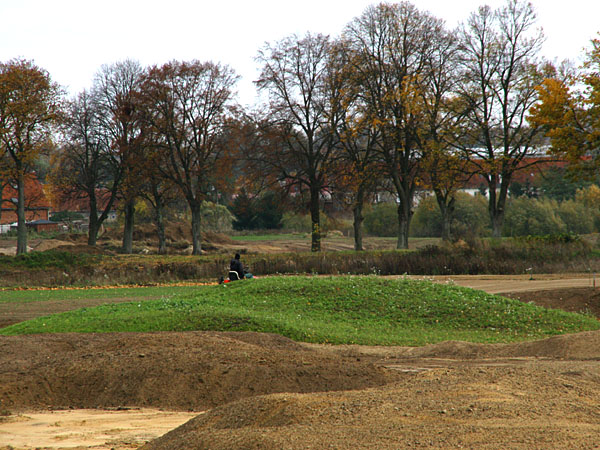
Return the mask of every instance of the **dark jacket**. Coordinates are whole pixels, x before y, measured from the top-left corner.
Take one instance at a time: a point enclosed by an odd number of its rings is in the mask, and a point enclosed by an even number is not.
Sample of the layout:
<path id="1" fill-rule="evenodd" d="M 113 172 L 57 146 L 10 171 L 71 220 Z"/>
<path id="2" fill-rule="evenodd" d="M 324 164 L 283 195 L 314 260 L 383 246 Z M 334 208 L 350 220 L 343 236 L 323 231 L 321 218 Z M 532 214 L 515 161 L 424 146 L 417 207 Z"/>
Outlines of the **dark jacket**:
<path id="1" fill-rule="evenodd" d="M 230 263 L 230 271 L 234 271 L 238 273 L 239 278 L 241 281 L 244 277 L 244 269 L 242 264 L 240 260 L 238 259 L 232 259 Z"/>

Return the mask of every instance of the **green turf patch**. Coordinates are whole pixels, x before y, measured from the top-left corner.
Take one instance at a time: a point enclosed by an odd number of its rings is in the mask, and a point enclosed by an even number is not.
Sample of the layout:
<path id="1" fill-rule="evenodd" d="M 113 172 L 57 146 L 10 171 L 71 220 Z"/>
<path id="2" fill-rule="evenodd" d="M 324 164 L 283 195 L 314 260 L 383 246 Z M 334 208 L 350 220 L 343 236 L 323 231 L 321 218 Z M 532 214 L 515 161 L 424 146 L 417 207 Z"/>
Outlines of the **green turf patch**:
<path id="1" fill-rule="evenodd" d="M 174 285 L 170 286 L 119 287 L 93 288 L 84 289 L 80 288 L 25 289 L 23 290 L 15 289 L 0 290 L 0 303 L 10 303 L 17 302 L 22 303 L 43 301 L 66 300 L 102 299 L 121 298 L 130 298 L 134 300 L 138 298 L 158 297 L 192 293 L 198 289 L 198 286 L 181 286 Z"/>
<path id="2" fill-rule="evenodd" d="M 380 345 L 422 345 L 451 339 L 478 342 L 508 342 L 541 338 L 557 334 L 599 329 L 600 323 L 594 317 L 538 307 L 534 305 L 466 288 L 405 279 L 386 279 L 374 276 L 316 277 L 293 276 L 264 278 L 220 285 L 199 287 L 188 293 L 167 295 L 158 300 L 107 305 L 58 314 L 13 325 L 0 330 L 0 334 L 79 332 L 222 330 L 251 331 L 277 333 L 299 341 Z"/>

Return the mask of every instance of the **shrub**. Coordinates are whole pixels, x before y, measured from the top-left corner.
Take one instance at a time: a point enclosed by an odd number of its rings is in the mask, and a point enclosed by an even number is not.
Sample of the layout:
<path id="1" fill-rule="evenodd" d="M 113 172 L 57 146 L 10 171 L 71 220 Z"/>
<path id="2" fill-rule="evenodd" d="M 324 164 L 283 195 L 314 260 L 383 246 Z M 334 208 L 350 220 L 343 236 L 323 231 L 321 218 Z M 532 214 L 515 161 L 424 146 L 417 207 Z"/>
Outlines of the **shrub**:
<path id="1" fill-rule="evenodd" d="M 392 237 L 397 235 L 398 225 L 397 205 L 394 203 L 378 203 L 367 210 L 365 216 L 364 224 L 365 230 L 368 234 L 376 236 L 383 236 Z"/>
<path id="2" fill-rule="evenodd" d="M 220 232 L 224 232 L 231 231 L 234 218 L 230 211 L 225 206 L 209 202 L 203 202 L 201 207 L 202 225 L 202 229 L 205 230 Z"/>
<path id="3" fill-rule="evenodd" d="M 487 212 L 487 201 L 485 197 L 480 195 L 473 196 L 465 193 L 456 193 L 455 208 L 451 225 L 451 234 L 457 238 L 464 238 L 467 236 L 482 236 L 488 234 L 489 225 L 489 216 Z M 416 210 L 411 223 L 411 235 L 417 237 L 440 237 L 442 233 L 442 217 L 435 197 L 431 196 L 421 200 Z"/>
<path id="4" fill-rule="evenodd" d="M 544 235 L 558 234 L 566 232 L 567 228 L 565 224 L 557 213 L 558 209 L 558 202 L 550 199 L 538 199 L 523 197 L 509 201 L 505 218 L 504 227 L 504 235 L 509 236 Z"/>
<path id="5" fill-rule="evenodd" d="M 560 203 L 558 206 L 557 214 L 566 226 L 566 231 L 569 233 L 584 234 L 592 233 L 595 227 L 594 220 L 594 215 L 590 213 L 587 207 L 582 203 L 572 200 L 568 200 Z"/>
<path id="6" fill-rule="evenodd" d="M 232 226 L 237 230 L 278 229 L 282 227 L 282 223 L 283 213 L 282 204 L 277 195 L 273 192 L 268 192 L 259 197 L 251 198 L 246 192 L 242 192 L 236 197 L 231 206 L 231 211 L 236 216 Z"/>
<path id="7" fill-rule="evenodd" d="M 292 232 L 311 233 L 312 231 L 312 223 L 310 214 L 301 214 L 289 212 L 283 213 L 282 222 L 283 230 Z M 335 229 L 338 224 L 335 220 L 331 219 L 322 211 L 320 213 L 321 231 L 326 232 Z"/>

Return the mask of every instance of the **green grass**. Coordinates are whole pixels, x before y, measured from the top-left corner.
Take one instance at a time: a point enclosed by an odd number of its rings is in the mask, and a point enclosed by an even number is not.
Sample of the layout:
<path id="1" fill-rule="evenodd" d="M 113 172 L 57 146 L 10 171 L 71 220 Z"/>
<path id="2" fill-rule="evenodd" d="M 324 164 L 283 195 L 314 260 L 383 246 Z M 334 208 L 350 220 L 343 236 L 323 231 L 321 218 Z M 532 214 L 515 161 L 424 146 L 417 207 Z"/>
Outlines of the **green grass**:
<path id="1" fill-rule="evenodd" d="M 218 330 L 271 332 L 283 335 L 299 341 L 380 345 L 420 345 L 448 340 L 462 340 L 476 342 L 508 342 L 541 338 L 557 334 L 599 329 L 600 323 L 593 317 L 540 307 L 466 288 L 405 279 L 385 279 L 373 276 L 326 277 L 294 277 L 264 278 L 217 286 L 198 287 L 192 292 L 164 296 L 158 300 L 107 305 L 58 314 L 13 325 L 0 330 L 5 335 L 36 333 L 85 332 Z"/>
<path id="2" fill-rule="evenodd" d="M 61 288 L 46 290 L 30 289 L 32 290 L 0 290 L 0 304 L 4 303 L 21 302 L 19 303 L 58 300 L 73 300 L 123 298 L 131 298 L 134 300 L 139 298 L 160 297 L 183 294 L 189 294 L 200 288 L 197 286 L 152 286 L 148 287 L 108 288 L 80 289 L 61 289 Z"/>
<path id="3" fill-rule="evenodd" d="M 52 250 L 44 252 L 32 252 L 15 256 L 0 255 L 0 267 L 6 266 L 30 269 L 42 269 L 50 267 L 56 267 L 64 269 L 77 265 L 87 265 L 99 260 L 96 256 L 84 254 L 77 254 L 61 251 Z"/>
<path id="4" fill-rule="evenodd" d="M 305 240 L 311 235 L 308 233 L 283 233 L 279 234 L 275 233 L 276 234 L 262 234 L 252 235 L 254 234 L 237 235 L 231 236 L 231 239 L 238 241 L 246 241 L 251 242 L 266 241 L 289 240 Z"/>

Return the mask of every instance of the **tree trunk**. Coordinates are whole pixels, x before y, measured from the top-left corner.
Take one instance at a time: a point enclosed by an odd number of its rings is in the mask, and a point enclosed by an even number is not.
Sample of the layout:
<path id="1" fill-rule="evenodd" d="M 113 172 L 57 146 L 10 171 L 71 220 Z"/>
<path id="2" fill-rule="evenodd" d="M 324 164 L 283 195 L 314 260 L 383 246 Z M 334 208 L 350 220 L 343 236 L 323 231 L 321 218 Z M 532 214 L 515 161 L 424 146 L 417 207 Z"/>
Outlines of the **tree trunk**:
<path id="1" fill-rule="evenodd" d="M 311 186 L 310 193 L 310 208 L 312 228 L 311 239 L 311 252 L 317 252 L 321 251 L 321 230 L 320 221 L 319 198 L 319 190 Z"/>
<path id="2" fill-rule="evenodd" d="M 16 254 L 18 255 L 27 253 L 27 231 L 25 209 L 25 183 L 24 176 L 20 170 L 17 180 L 18 201 L 17 208 L 18 227 L 17 228 L 17 247 Z"/>
<path id="3" fill-rule="evenodd" d="M 362 214 L 364 205 L 364 191 L 359 188 L 355 202 L 353 210 L 353 214 L 354 220 L 353 224 L 354 234 L 354 245 L 355 251 L 363 251 L 363 229 L 362 225 L 364 220 L 364 218 Z"/>
<path id="4" fill-rule="evenodd" d="M 98 219 L 97 204 L 95 196 L 90 196 L 89 204 L 90 210 L 88 225 L 88 245 L 93 246 L 97 245 L 97 238 L 101 223 Z"/>
<path id="5" fill-rule="evenodd" d="M 505 214 L 505 208 L 508 191 L 508 187 L 510 183 L 510 176 L 505 175 L 502 179 L 500 186 L 499 192 L 496 192 L 496 185 L 490 185 L 489 191 L 489 211 L 492 228 L 492 235 L 494 238 L 498 238 L 502 237 L 503 226 Z"/>
<path id="6" fill-rule="evenodd" d="M 397 249 L 408 249 L 408 242 L 409 230 L 410 222 L 412 214 L 410 206 L 407 201 L 401 201 L 397 208 L 398 214 L 398 232 Z"/>
<path id="7" fill-rule="evenodd" d="M 157 231 L 158 241 L 158 254 L 166 254 L 166 245 L 165 230 L 163 208 L 164 210 L 162 199 L 155 184 L 153 184 L 154 208 L 154 219 Z"/>
<path id="8" fill-rule="evenodd" d="M 495 208 L 494 210 L 490 212 L 490 216 L 492 225 L 492 235 L 494 238 L 498 238 L 502 237 L 503 224 L 504 220 L 504 210 Z"/>
<path id="9" fill-rule="evenodd" d="M 125 206 L 125 220 L 123 236 L 122 252 L 125 254 L 131 254 L 133 251 L 132 247 L 133 245 L 134 218 L 135 212 L 135 204 L 133 200 L 129 200 Z"/>
<path id="10" fill-rule="evenodd" d="M 2 202 L 3 196 L 4 184 L 0 182 L 0 220 L 2 216 L 2 212 L 3 200 Z"/>
<path id="11" fill-rule="evenodd" d="M 88 228 L 88 240 L 87 244 L 90 246 L 96 246 L 97 242 L 97 238 L 101 224 L 99 222 L 97 218 L 97 216 L 94 220 L 91 212 L 90 214 L 90 218 Z"/>
<path id="12" fill-rule="evenodd" d="M 446 197 L 444 197 L 443 194 L 436 192 L 436 198 L 440 211 L 442 218 L 442 234 L 441 236 L 444 241 L 449 241 L 451 238 L 451 224 L 454 211 L 455 199 L 453 196 L 448 202 Z"/>
<path id="13" fill-rule="evenodd" d="M 192 214 L 192 246 L 193 244 L 192 253 L 194 255 L 202 255 L 201 240 L 201 201 L 193 201 L 188 203 L 190 203 L 190 207 Z"/>

